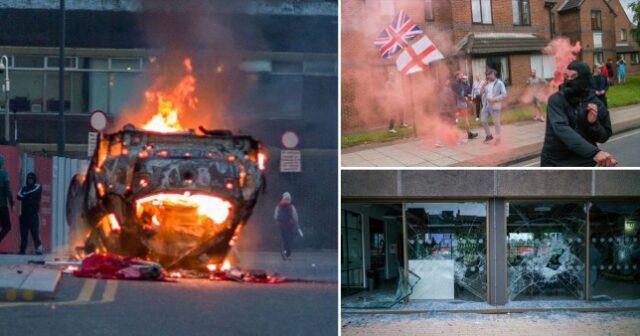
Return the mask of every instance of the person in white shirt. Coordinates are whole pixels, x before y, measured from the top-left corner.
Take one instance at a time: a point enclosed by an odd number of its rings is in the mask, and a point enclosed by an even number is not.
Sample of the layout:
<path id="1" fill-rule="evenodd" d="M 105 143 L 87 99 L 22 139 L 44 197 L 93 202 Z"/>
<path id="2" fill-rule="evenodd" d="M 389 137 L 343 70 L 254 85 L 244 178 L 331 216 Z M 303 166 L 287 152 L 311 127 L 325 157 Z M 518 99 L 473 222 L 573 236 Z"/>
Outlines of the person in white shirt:
<path id="1" fill-rule="evenodd" d="M 482 92 L 483 109 L 481 113 L 481 122 L 485 131 L 486 136 L 484 143 L 488 144 L 494 139 L 493 135 L 488 124 L 488 119 L 490 115 L 495 127 L 495 145 L 499 145 L 501 140 L 500 137 L 500 116 L 502 107 L 501 103 L 507 96 L 506 88 L 502 80 L 497 78 L 497 71 L 493 69 L 489 69 L 486 73 L 487 81 L 483 87 Z"/>

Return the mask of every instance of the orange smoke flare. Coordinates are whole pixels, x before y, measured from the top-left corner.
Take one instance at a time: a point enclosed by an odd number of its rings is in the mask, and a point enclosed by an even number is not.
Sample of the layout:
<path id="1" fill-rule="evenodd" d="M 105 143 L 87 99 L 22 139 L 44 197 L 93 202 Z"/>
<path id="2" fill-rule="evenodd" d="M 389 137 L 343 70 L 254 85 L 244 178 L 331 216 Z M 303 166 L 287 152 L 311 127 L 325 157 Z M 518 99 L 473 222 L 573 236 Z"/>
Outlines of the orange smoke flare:
<path id="1" fill-rule="evenodd" d="M 187 72 L 174 87 L 166 91 L 145 91 L 146 104 L 144 108 L 145 112 L 155 112 L 150 121 L 141 127 L 146 130 L 164 133 L 178 132 L 184 129 L 180 123 L 180 113 L 188 109 L 195 109 L 198 101 L 194 94 L 196 86 L 196 80 L 192 73 L 192 67 L 191 60 L 188 58 L 182 62 Z"/>

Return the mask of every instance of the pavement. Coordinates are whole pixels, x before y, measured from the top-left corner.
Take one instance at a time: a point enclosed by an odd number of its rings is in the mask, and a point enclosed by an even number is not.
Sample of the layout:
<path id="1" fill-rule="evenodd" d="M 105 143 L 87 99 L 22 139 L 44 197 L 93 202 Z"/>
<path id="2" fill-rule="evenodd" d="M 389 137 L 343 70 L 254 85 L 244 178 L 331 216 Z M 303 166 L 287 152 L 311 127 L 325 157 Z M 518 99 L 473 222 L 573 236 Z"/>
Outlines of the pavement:
<path id="1" fill-rule="evenodd" d="M 0 255 L 0 302 L 4 301 L 9 302 L 50 300 L 53 299 L 61 276 L 60 270 L 54 267 L 48 267 L 44 265 L 28 263 L 30 260 L 41 262 L 45 259 L 44 256 L 4 255 Z"/>
<path id="2" fill-rule="evenodd" d="M 564 335 L 584 336 L 589 335 L 599 336 L 612 335 L 640 335 L 640 312 L 590 313 L 560 312 L 546 313 L 490 314 L 450 314 L 442 313 L 411 315 L 373 315 L 361 316 L 343 315 L 341 322 L 342 335 L 430 335 L 489 336 Z"/>
<path id="3" fill-rule="evenodd" d="M 310 281 L 338 282 L 338 258 L 337 251 L 323 250 L 304 250 L 300 251 L 294 251 L 289 259 L 283 260 L 279 252 L 239 252 L 238 268 L 247 270 L 258 269 L 277 274 L 292 279 Z"/>
<path id="4" fill-rule="evenodd" d="M 343 167 L 435 167 L 458 166 L 504 166 L 531 159 L 540 154 L 544 137 L 545 123 L 533 121 L 526 121 L 502 126 L 502 143 L 498 146 L 483 143 L 484 133 L 482 129 L 473 130 L 479 133 L 479 137 L 470 141 L 466 144 L 436 148 L 434 138 L 428 137 L 423 137 L 382 144 L 371 144 L 342 149 L 341 161 Z M 610 109 L 614 135 L 640 127 L 640 104 Z M 612 152 L 615 157 L 617 152 Z"/>

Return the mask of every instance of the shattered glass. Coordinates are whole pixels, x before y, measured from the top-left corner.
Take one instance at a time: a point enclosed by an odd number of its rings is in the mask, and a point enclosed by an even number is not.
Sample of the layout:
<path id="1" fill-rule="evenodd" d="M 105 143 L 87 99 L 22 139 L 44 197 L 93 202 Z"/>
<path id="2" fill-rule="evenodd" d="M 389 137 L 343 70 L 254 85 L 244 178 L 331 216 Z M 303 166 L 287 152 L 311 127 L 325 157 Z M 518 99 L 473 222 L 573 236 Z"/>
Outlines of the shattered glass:
<path id="1" fill-rule="evenodd" d="M 523 201 L 521 202 L 508 202 L 506 210 L 507 216 L 508 277 L 509 300 L 553 299 L 581 299 L 585 297 L 585 257 L 586 203 Z"/>
<path id="2" fill-rule="evenodd" d="M 408 228 L 408 250 L 409 268 L 419 279 L 412 291 L 410 299 L 432 299 L 478 301 L 485 301 L 487 289 L 486 256 L 486 239 L 487 211 L 485 203 L 468 203 L 406 203 L 406 220 Z"/>
<path id="3" fill-rule="evenodd" d="M 597 202 L 592 205 L 590 212 L 590 282 L 591 286 L 590 295 L 591 300 L 601 301 L 615 299 L 640 299 L 640 202 Z"/>

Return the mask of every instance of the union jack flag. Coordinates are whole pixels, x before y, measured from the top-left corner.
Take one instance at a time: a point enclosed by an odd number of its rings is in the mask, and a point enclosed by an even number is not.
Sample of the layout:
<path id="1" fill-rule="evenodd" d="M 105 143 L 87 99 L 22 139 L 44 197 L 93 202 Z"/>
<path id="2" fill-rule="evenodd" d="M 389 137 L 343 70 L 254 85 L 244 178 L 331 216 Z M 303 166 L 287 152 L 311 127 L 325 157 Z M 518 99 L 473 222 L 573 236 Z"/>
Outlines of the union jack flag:
<path id="1" fill-rule="evenodd" d="M 387 58 L 391 56 L 399 50 L 407 46 L 409 41 L 424 33 L 408 16 L 403 9 L 394 19 L 391 25 L 388 26 L 378 37 L 375 41 L 374 44 L 379 50 L 383 58 Z"/>

